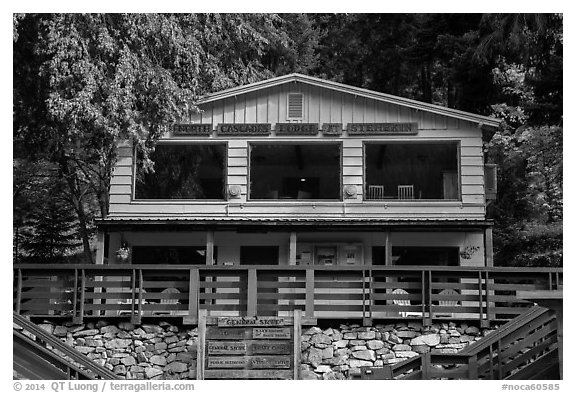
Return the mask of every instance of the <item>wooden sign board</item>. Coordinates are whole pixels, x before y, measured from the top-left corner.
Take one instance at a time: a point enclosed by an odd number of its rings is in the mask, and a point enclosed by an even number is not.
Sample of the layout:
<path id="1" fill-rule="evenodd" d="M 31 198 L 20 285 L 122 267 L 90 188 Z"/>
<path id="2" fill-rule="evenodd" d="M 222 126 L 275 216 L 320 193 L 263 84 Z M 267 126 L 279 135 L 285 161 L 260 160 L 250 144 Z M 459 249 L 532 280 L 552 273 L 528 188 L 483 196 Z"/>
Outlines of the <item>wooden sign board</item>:
<path id="1" fill-rule="evenodd" d="M 217 126 L 217 135 L 234 136 L 264 135 L 269 135 L 271 132 L 271 124 L 250 123 L 245 124 L 227 123 L 222 123 Z"/>
<path id="2" fill-rule="evenodd" d="M 198 345 L 197 378 L 202 379 L 208 378 L 219 379 L 297 379 L 299 371 L 301 320 L 301 310 L 296 310 L 294 318 L 268 317 L 229 317 L 211 318 L 209 327 L 207 325 L 206 310 L 201 310 L 198 333 L 199 337 Z"/>
<path id="3" fill-rule="evenodd" d="M 319 131 L 319 127 L 317 123 L 277 123 L 275 130 L 277 135 L 316 135 Z"/>
<path id="4" fill-rule="evenodd" d="M 285 318 L 271 317 L 254 317 L 226 317 L 218 318 L 218 327 L 235 327 L 258 326 L 284 326 L 286 322 Z"/>
<path id="5" fill-rule="evenodd" d="M 175 124 L 173 127 L 173 136 L 209 136 L 212 132 L 213 128 L 212 124 Z"/>
<path id="6" fill-rule="evenodd" d="M 218 357 L 208 357 L 207 362 L 207 369 L 214 369 L 231 368 L 238 369 L 290 369 L 292 366 L 292 361 L 290 356 L 220 356 Z"/>
<path id="7" fill-rule="evenodd" d="M 241 354 L 247 354 L 247 346 L 245 342 L 236 342 L 214 341 L 208 341 L 207 346 L 207 351 L 208 355 L 218 355 Z"/>
<path id="8" fill-rule="evenodd" d="M 418 123 L 353 123 L 348 123 L 347 128 L 348 134 L 351 135 L 416 135 L 418 132 Z"/>
<path id="9" fill-rule="evenodd" d="M 253 328 L 252 335 L 253 339 L 291 339 L 291 328 Z"/>
<path id="10" fill-rule="evenodd" d="M 328 136 L 339 136 L 342 134 L 342 130 L 343 128 L 341 123 L 324 123 L 322 127 L 323 135 Z"/>

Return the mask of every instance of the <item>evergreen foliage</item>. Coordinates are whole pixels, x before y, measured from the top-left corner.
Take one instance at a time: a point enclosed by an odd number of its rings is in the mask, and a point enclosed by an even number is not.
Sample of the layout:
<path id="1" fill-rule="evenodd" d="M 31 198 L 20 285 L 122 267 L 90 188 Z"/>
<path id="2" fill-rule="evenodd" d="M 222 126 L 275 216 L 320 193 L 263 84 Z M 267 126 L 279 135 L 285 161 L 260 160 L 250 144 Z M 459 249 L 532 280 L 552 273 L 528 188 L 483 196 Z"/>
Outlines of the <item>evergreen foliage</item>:
<path id="1" fill-rule="evenodd" d="M 109 183 L 119 140 L 130 139 L 137 144 L 142 167 L 153 171 L 149 156 L 157 139 L 174 123 L 196 111 L 193 101 L 204 94 L 292 72 L 300 72 L 348 84 L 504 119 L 504 124 L 484 147 L 489 161 L 499 164 L 499 197 L 488 209 L 495 222 L 496 263 L 503 265 L 521 263 L 561 264 L 562 185 L 563 21 L 559 14 L 124 14 L 14 14 L 14 34 L 14 126 L 15 184 L 39 185 L 18 166 L 44 162 L 54 168 L 58 185 L 50 188 L 51 195 L 59 196 L 59 202 L 34 218 L 33 233 L 41 234 L 41 222 L 55 221 L 73 211 L 76 237 L 82 242 L 85 261 L 91 261 L 91 223 L 94 217 L 107 216 Z M 30 194 L 14 192 L 15 230 L 23 225 L 17 218 L 37 201 Z M 63 238 L 69 233 L 62 227 Z"/>

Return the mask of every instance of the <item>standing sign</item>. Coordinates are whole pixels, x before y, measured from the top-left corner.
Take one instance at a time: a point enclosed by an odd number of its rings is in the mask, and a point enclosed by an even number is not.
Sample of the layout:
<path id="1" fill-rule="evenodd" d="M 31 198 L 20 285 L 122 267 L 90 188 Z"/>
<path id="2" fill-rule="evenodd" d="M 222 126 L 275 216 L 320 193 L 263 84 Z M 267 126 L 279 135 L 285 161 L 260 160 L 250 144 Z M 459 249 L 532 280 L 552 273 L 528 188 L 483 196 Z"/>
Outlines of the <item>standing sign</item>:
<path id="1" fill-rule="evenodd" d="M 204 310 L 201 314 L 199 320 L 199 334 L 197 379 L 297 379 L 300 360 L 300 328 L 301 311 L 296 309 L 294 318 L 272 317 L 229 317 L 207 318 Z"/>

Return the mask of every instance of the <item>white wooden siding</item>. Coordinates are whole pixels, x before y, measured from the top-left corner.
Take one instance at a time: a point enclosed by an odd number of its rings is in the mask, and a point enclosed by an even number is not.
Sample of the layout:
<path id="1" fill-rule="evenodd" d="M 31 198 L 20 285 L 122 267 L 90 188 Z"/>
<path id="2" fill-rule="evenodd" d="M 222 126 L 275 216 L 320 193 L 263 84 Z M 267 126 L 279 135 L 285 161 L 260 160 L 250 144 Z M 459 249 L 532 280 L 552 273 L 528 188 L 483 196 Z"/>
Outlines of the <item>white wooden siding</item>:
<path id="1" fill-rule="evenodd" d="M 476 124 L 431 113 L 301 83 L 281 85 L 203 105 L 201 113 L 191 117 L 190 121 L 197 124 L 213 124 L 214 130 L 219 123 L 271 123 L 273 132 L 270 136 L 220 138 L 214 131 L 209 137 L 165 137 L 176 142 L 188 143 L 195 140 L 228 142 L 226 182 L 227 186 L 240 186 L 241 197 L 219 202 L 187 201 L 134 201 L 133 196 L 133 167 L 132 148 L 126 144 L 118 150 L 118 161 L 113 173 L 110 190 L 110 217 L 187 216 L 206 216 L 231 215 L 260 217 L 275 216 L 308 216 L 398 218 L 426 218 L 483 219 L 485 212 L 482 139 L 482 133 Z M 342 186 L 354 185 L 358 193 L 357 197 L 328 203 L 281 202 L 263 202 L 249 200 L 249 143 L 276 140 L 299 141 L 342 141 Z M 380 202 L 364 202 L 364 145 L 366 141 L 399 142 L 459 142 L 461 201 L 407 202 L 392 201 Z M 346 132 L 340 137 L 318 135 L 305 137 L 275 136 L 274 129 L 275 123 L 287 123 L 287 93 L 304 93 L 303 123 L 317 123 L 321 129 L 323 123 L 341 123 L 345 130 L 348 123 L 418 122 L 418 135 L 357 136 L 349 137 Z"/>

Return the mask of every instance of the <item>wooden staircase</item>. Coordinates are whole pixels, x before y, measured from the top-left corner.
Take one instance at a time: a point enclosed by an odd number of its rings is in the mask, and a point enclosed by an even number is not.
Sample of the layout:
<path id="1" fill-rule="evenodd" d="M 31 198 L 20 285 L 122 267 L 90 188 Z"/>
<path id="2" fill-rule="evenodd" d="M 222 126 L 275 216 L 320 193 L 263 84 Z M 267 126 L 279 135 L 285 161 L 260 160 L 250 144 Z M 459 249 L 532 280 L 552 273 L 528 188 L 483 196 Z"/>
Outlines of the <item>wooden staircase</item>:
<path id="1" fill-rule="evenodd" d="M 85 380 L 90 379 L 105 379 L 110 380 L 119 379 L 113 372 L 95 363 L 84 355 L 62 342 L 56 337 L 50 334 L 25 318 L 13 313 L 13 370 L 17 379 L 26 379 L 39 380 L 50 379 L 54 380 L 69 379 Z"/>
<path id="2" fill-rule="evenodd" d="M 508 322 L 496 331 L 479 340 L 456 354 L 427 353 L 377 370 L 373 368 L 362 368 L 361 379 L 472 379 L 493 380 L 560 379 L 558 351 L 558 324 L 555 312 L 540 306 L 534 306 L 525 313 Z"/>

